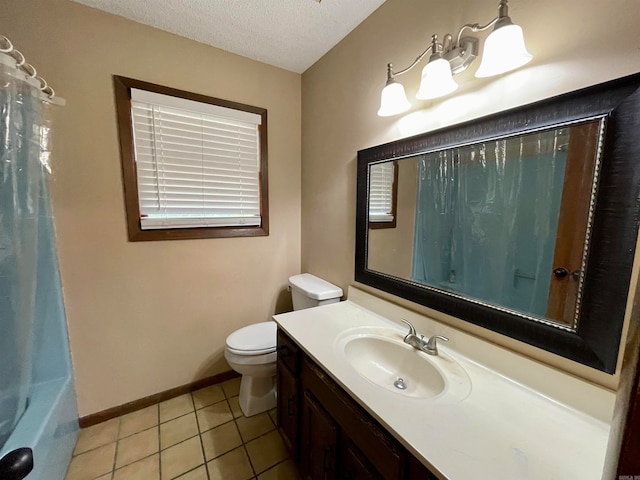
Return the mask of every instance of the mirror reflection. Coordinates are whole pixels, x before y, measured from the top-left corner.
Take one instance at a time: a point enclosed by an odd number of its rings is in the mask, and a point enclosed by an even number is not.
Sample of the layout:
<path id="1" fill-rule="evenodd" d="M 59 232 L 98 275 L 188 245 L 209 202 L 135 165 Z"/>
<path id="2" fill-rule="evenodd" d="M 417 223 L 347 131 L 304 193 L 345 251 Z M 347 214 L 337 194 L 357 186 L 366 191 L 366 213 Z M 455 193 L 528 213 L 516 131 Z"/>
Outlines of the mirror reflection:
<path id="1" fill-rule="evenodd" d="M 369 207 L 367 269 L 416 283 L 422 286 L 502 308 L 533 319 L 543 319 L 574 330 L 579 313 L 589 234 L 589 217 L 593 210 L 601 140 L 604 119 L 592 121 L 438 151 L 369 165 Z"/>

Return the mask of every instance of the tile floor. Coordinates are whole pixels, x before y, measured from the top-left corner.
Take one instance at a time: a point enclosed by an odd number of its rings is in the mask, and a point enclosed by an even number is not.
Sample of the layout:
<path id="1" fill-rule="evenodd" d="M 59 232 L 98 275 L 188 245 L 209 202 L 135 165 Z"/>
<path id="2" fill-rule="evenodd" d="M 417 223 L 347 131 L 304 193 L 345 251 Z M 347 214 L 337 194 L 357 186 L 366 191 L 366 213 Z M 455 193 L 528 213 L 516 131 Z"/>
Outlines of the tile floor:
<path id="1" fill-rule="evenodd" d="M 275 426 L 275 410 L 248 418 L 242 415 L 238 403 L 239 377 L 232 380 L 172 399 L 82 430 L 65 480 L 299 480 L 295 468 Z"/>

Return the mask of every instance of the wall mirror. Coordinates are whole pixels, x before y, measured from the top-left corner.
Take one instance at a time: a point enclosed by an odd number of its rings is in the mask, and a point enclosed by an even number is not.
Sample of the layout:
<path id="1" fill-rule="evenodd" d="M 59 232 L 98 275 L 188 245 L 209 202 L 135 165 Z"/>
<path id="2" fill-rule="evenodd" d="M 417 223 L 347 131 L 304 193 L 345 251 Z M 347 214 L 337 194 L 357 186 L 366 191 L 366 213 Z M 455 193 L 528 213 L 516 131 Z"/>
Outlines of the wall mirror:
<path id="1" fill-rule="evenodd" d="M 640 184 L 640 148 L 634 140 L 640 127 L 640 75 L 634 75 L 449 128 L 358 151 L 358 181 L 355 280 L 610 373 L 615 371 L 638 229 Z"/>

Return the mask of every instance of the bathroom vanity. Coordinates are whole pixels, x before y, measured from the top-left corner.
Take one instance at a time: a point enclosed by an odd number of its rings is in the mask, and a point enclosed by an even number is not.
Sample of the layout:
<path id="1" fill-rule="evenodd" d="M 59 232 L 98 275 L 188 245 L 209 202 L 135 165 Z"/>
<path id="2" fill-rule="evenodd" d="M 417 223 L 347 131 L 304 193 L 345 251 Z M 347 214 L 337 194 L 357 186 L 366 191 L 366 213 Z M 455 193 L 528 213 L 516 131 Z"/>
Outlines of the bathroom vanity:
<path id="1" fill-rule="evenodd" d="M 312 479 L 447 479 L 454 480 L 481 479 L 580 480 L 601 478 L 609 430 L 609 423 L 615 397 L 612 392 L 535 362 L 351 287 L 346 302 L 274 316 L 278 326 L 278 425 L 304 477 Z M 450 341 L 439 346 L 439 356 L 429 356 L 402 342 L 407 330 L 399 318 L 408 318 L 425 337 L 437 334 L 447 336 Z M 520 364 L 523 374 L 511 379 L 498 366 Z M 544 391 L 532 387 L 537 379 L 546 378 Z M 396 378 L 402 376 L 407 388 L 399 389 L 393 385 Z"/>
<path id="2" fill-rule="evenodd" d="M 278 389 L 279 393 L 278 415 L 281 432 L 305 478 L 318 479 L 385 479 L 390 480 L 413 479 L 436 479 L 427 469 L 354 400 L 315 362 L 289 337 L 281 329 L 278 333 Z"/>

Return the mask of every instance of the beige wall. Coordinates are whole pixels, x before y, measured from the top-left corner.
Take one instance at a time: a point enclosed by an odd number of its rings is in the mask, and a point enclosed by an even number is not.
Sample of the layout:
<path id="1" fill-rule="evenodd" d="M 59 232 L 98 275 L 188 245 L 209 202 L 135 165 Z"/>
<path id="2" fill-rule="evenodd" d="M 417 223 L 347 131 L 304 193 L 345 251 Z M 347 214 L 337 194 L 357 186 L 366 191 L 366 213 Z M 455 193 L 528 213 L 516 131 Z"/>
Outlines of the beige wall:
<path id="1" fill-rule="evenodd" d="M 68 103 L 55 117 L 55 153 L 52 191 L 61 268 L 79 406 L 81 417 L 230 369 L 223 358 L 225 337 L 234 329 L 253 322 L 268 320 L 275 310 L 286 307 L 286 277 L 300 272 L 300 223 L 301 75 L 278 69 L 65 0 L 3 0 L 1 9 L 0 32 L 9 37 Z M 268 108 L 270 237 L 147 242 L 129 243 L 127 238 L 112 82 L 112 73 L 256 106 Z"/>
<path id="2" fill-rule="evenodd" d="M 386 78 L 385 66 L 390 61 L 399 68 L 405 67 L 425 48 L 432 33 L 456 33 L 460 24 L 489 21 L 496 13 L 497 0 L 459 0 L 444 2 L 417 0 L 389 0 L 302 76 L 302 192 L 302 268 L 346 288 L 354 279 L 355 208 L 356 188 L 356 153 L 360 149 L 467 120 L 640 71 L 640 30 L 636 22 L 640 16 L 640 2 L 633 0 L 596 1 L 572 0 L 511 1 L 509 10 L 513 21 L 523 26 L 527 45 L 535 59 L 525 68 L 493 79 L 477 79 L 473 76 L 478 64 L 455 78 L 461 86 L 453 96 L 430 102 L 418 102 L 414 96 L 419 84 L 421 66 L 400 78 L 414 107 L 407 114 L 389 118 L 378 118 L 379 95 Z M 573 363 L 556 356 L 438 313 L 378 292 L 383 296 L 432 315 L 453 325 L 612 388 L 616 388 L 616 378 Z"/>

